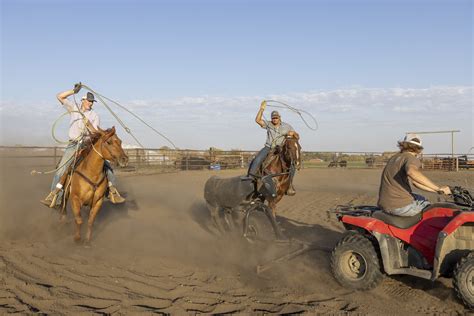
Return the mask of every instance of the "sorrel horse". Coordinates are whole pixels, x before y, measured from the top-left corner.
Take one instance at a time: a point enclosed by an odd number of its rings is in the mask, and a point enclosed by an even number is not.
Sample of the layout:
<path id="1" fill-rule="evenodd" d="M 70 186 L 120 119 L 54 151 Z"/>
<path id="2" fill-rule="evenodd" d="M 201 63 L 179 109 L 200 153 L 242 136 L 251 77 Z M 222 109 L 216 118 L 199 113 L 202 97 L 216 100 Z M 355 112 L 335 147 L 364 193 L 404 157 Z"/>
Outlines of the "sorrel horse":
<path id="1" fill-rule="evenodd" d="M 74 240 L 78 243 L 81 239 L 81 227 L 82 223 L 81 210 L 82 206 L 90 206 L 90 211 L 88 219 L 88 228 L 86 238 L 86 243 L 90 243 L 92 234 L 92 226 L 101 208 L 107 188 L 106 176 L 104 170 L 104 161 L 107 160 L 117 163 L 121 166 L 125 166 L 128 162 L 128 158 L 121 145 L 122 143 L 116 134 L 116 129 L 113 127 L 105 131 L 100 129 L 89 138 L 89 143 L 82 152 L 81 159 L 76 165 L 71 176 L 69 171 L 64 174 L 61 183 L 66 183 L 64 191 L 65 193 L 61 217 L 61 221 L 65 221 L 67 200 L 71 198 L 71 206 L 76 226 L 75 231 Z"/>
<path id="2" fill-rule="evenodd" d="M 262 164 L 262 176 L 269 175 L 276 175 L 273 177 L 276 187 L 277 194 L 275 198 L 268 201 L 268 205 L 272 211 L 273 218 L 276 219 L 276 206 L 286 193 L 290 186 L 291 182 L 291 169 L 296 170 L 301 168 L 301 147 L 296 137 L 287 137 L 284 143 L 281 147 L 277 147 Z"/>

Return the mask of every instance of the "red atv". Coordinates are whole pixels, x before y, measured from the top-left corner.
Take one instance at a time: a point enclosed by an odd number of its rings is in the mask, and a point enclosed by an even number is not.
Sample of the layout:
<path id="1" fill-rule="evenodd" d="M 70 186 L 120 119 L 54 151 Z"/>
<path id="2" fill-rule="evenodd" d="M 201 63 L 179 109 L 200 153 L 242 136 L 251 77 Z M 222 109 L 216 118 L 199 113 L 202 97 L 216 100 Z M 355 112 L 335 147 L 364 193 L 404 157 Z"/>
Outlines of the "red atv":
<path id="1" fill-rule="evenodd" d="M 452 277 L 455 291 L 458 296 L 469 309 L 474 309 L 474 199 L 470 192 L 460 187 L 451 187 L 453 202 L 447 202 L 431 204 L 418 215 L 411 217 L 402 217 L 390 215 L 373 206 L 338 206 L 334 211 L 338 219 L 344 226 L 347 231 L 335 247 L 332 253 L 331 266 L 334 276 L 341 285 L 358 290 L 364 290 L 374 288 L 381 280 L 384 272 L 389 275 L 396 274 L 407 274 L 434 281 L 440 276 Z"/>

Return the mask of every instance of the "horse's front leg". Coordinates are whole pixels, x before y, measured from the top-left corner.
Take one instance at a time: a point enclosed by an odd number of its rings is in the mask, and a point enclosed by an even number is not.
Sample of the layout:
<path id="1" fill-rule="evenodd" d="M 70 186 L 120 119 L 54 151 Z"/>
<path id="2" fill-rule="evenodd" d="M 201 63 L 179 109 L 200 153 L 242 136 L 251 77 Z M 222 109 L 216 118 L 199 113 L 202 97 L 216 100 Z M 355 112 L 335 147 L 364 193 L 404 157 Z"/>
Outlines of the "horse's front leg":
<path id="1" fill-rule="evenodd" d="M 276 219 L 276 205 L 281 199 L 283 195 L 279 194 L 278 194 L 276 199 L 269 201 L 268 206 L 270 208 L 271 212 L 270 216 L 272 217 L 271 219 L 272 225 L 276 235 L 277 239 L 283 240 L 287 238 L 285 236 L 282 232 L 278 223 Z"/>
<path id="2" fill-rule="evenodd" d="M 90 243 L 92 235 L 92 229 L 95 219 L 99 212 L 102 206 L 104 198 L 104 196 L 102 196 L 91 208 L 91 209 L 88 220 L 88 228 L 86 238 L 86 243 Z"/>
<path id="3" fill-rule="evenodd" d="M 71 202 L 71 206 L 75 221 L 75 228 L 76 228 L 74 237 L 74 241 L 76 242 L 80 242 L 81 238 L 81 227 L 82 223 L 81 212 L 82 203 L 79 197 L 77 196 L 73 196 Z"/>

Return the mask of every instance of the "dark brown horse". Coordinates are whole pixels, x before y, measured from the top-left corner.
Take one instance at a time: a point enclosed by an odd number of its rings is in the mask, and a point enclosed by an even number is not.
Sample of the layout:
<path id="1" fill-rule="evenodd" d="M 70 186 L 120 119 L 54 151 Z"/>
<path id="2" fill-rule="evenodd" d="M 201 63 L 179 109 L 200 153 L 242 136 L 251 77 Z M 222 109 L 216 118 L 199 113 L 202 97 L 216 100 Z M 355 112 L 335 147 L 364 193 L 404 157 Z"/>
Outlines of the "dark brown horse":
<path id="1" fill-rule="evenodd" d="M 74 240 L 78 243 L 81 239 L 81 227 L 82 223 L 81 208 L 86 205 L 90 206 L 90 211 L 88 219 L 88 228 L 86 238 L 87 243 L 91 241 L 93 223 L 101 208 L 107 188 L 107 181 L 104 169 L 104 160 L 108 160 L 117 163 L 121 166 L 125 166 L 128 162 L 128 158 L 121 146 L 122 142 L 117 136 L 114 126 L 113 128 L 104 131 L 99 129 L 97 133 L 93 134 L 89 140 L 89 143 L 82 152 L 81 159 L 74 169 L 72 175 L 68 172 L 64 173 L 61 183 L 65 183 L 65 195 L 61 220 L 64 221 L 67 202 L 70 199 L 76 226 Z"/>
<path id="2" fill-rule="evenodd" d="M 293 170 L 300 169 L 301 165 L 301 147 L 297 138 L 291 137 L 287 137 L 284 143 L 281 147 L 277 147 L 267 158 L 262 165 L 262 175 L 277 175 L 273 177 L 273 179 L 276 186 L 276 197 L 273 199 L 268 201 L 268 205 L 272 210 L 273 217 L 276 218 L 276 206 L 286 193 L 290 186 L 291 182 L 290 176 L 292 167 Z"/>

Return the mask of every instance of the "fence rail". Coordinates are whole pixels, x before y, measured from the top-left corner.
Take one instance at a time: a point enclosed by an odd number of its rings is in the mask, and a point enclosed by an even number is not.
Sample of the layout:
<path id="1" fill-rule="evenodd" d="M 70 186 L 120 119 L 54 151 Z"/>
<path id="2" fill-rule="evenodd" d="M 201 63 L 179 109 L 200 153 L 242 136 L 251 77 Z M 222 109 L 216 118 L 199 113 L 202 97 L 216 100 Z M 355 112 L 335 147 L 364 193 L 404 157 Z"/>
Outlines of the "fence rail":
<path id="1" fill-rule="evenodd" d="M 202 150 L 181 150 L 146 148 L 124 149 L 129 157 L 129 166 L 126 170 L 151 170 L 155 172 L 164 172 L 182 170 L 198 170 L 209 169 L 213 170 L 230 169 L 246 169 L 257 151 L 239 150 L 233 150 L 227 151 L 214 149 Z M 394 152 L 302 152 L 302 168 L 383 168 Z M 60 147 L 41 147 L 31 146 L 27 147 L 5 146 L 0 146 L 0 159 L 13 161 L 13 164 L 54 168 L 61 158 L 64 148 Z M 421 158 L 423 168 L 427 170 L 446 170 L 451 171 L 464 170 L 474 170 L 474 154 L 465 155 L 461 154 L 454 155 L 448 154 L 423 154 Z"/>

